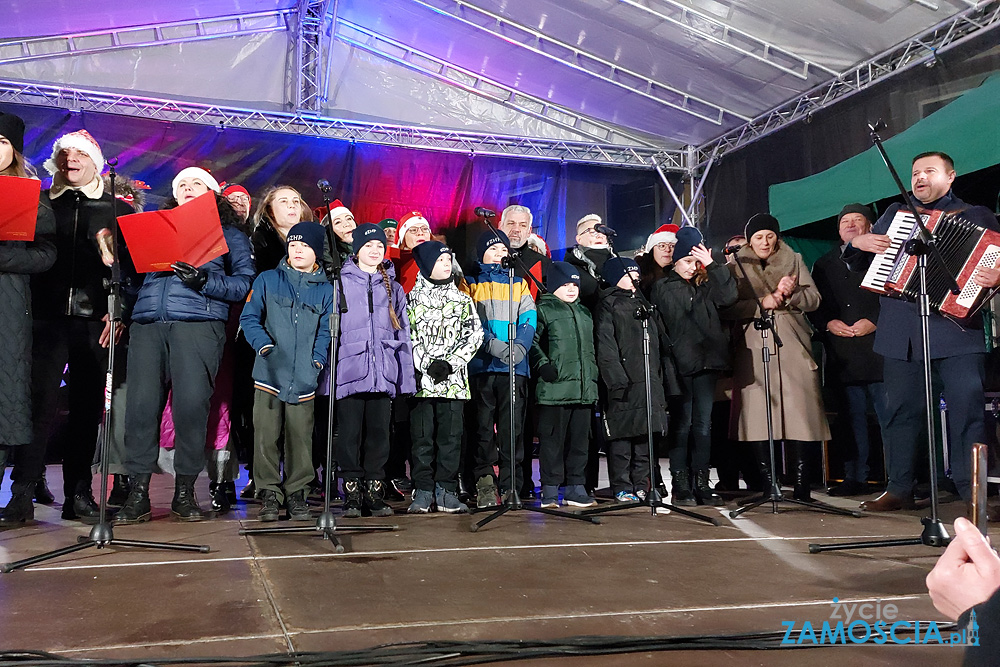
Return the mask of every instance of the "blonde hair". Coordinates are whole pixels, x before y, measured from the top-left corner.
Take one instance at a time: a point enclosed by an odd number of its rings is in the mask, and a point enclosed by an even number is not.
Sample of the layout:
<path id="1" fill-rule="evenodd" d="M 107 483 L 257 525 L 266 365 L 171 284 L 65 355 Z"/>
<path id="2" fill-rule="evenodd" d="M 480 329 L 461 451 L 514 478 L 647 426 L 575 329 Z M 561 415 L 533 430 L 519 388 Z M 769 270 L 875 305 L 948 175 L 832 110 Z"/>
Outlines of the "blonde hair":
<path id="1" fill-rule="evenodd" d="M 401 330 L 402 326 L 395 312 L 393 304 L 393 297 L 392 293 L 391 280 L 385 267 L 384 262 L 380 262 L 377 268 L 383 278 L 384 285 L 388 296 L 388 305 L 390 322 L 395 330 Z"/>
<path id="2" fill-rule="evenodd" d="M 24 157 L 22 153 L 14 150 L 11 164 L 1 171 L 0 175 L 37 179 L 37 173 L 35 169 Z"/>
<path id="3" fill-rule="evenodd" d="M 273 227 L 275 222 L 271 207 L 277 192 L 281 190 L 289 190 L 295 193 L 299 197 L 300 203 L 300 214 L 299 221 L 301 222 L 314 220 L 313 212 L 296 188 L 286 185 L 275 185 L 266 190 L 259 205 L 253 215 L 253 229 L 255 230 L 265 221 Z"/>

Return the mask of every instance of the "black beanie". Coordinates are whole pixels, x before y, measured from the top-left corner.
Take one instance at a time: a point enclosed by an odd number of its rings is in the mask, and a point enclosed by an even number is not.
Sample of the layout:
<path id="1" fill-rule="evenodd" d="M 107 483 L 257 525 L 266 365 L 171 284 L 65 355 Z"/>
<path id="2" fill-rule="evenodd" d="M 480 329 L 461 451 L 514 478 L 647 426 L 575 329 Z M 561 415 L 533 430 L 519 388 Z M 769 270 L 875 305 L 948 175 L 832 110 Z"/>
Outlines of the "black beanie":
<path id="1" fill-rule="evenodd" d="M 452 254 L 452 250 L 442 243 L 437 241 L 426 241 L 419 244 L 413 248 L 412 253 L 414 259 L 422 275 L 430 281 L 432 271 L 437 261 L 442 254 Z"/>
<path id="2" fill-rule="evenodd" d="M 23 154 L 25 125 L 22 119 L 18 116 L 8 113 L 0 112 L 0 135 L 8 139 L 17 153 Z"/>
<path id="3" fill-rule="evenodd" d="M 385 233 L 378 225 L 371 223 L 366 223 L 356 227 L 353 231 L 352 236 L 352 249 L 355 256 L 365 244 L 371 241 L 378 241 L 382 243 L 384 247 L 387 246 L 387 239 Z"/>
<path id="4" fill-rule="evenodd" d="M 317 223 L 309 221 L 305 221 L 296 224 L 290 229 L 286 238 L 286 251 L 289 244 L 294 241 L 298 241 L 306 243 L 314 252 L 318 261 L 322 259 L 324 251 L 325 230 L 323 226 Z"/>
<path id="5" fill-rule="evenodd" d="M 776 235 L 780 235 L 780 226 L 778 220 L 769 214 L 765 213 L 758 213 L 750 218 L 745 227 L 744 234 L 748 242 L 755 232 L 763 230 L 768 230 L 773 231 Z"/>
<path id="6" fill-rule="evenodd" d="M 619 281 L 630 271 L 639 271 L 639 267 L 634 260 L 618 256 L 608 259 L 604 264 L 601 270 L 601 278 L 610 286 L 616 286 Z"/>
<path id="7" fill-rule="evenodd" d="M 875 220 L 874 214 L 870 208 L 860 203 L 851 203 L 844 206 L 837 218 L 838 222 L 846 215 L 852 213 L 858 213 L 864 216 L 868 220 L 869 224 L 873 224 Z"/>
<path id="8" fill-rule="evenodd" d="M 550 292 L 554 292 L 567 283 L 572 283 L 579 287 L 581 283 L 580 275 L 577 269 L 572 264 L 562 261 L 552 262 L 547 273 L 545 285 L 546 289 Z"/>
<path id="9" fill-rule="evenodd" d="M 676 234 L 676 241 L 672 257 L 674 263 L 689 255 L 693 247 L 703 242 L 703 237 L 700 231 L 694 227 L 689 225 L 680 228 Z"/>
<path id="10" fill-rule="evenodd" d="M 485 253 L 489 247 L 497 244 L 501 244 L 505 246 L 509 249 L 509 240 L 507 236 L 503 231 L 497 230 L 488 230 L 479 237 L 476 245 L 478 261 L 482 262 Z"/>

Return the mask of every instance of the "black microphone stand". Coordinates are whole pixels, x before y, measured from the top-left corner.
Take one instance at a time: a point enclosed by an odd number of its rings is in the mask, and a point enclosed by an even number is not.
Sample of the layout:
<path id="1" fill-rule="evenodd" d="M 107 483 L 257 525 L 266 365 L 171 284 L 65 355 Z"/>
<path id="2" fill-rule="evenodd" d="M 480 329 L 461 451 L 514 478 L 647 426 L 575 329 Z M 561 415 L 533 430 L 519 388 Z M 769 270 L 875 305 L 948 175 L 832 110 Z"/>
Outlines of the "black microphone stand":
<path id="1" fill-rule="evenodd" d="M 927 258 L 929 254 L 933 257 L 953 294 L 959 294 L 960 290 L 937 246 L 934 235 L 925 226 L 923 217 L 908 195 L 906 190 L 884 148 L 878 132 L 885 127 L 880 120 L 869 126 L 871 138 L 893 178 L 903 198 L 904 205 L 913 216 L 917 226 L 919 239 L 912 239 L 905 244 L 904 249 L 907 254 L 918 257 L 918 269 L 920 278 L 919 305 L 924 373 L 924 386 L 930 483 L 931 517 L 921 517 L 923 529 L 919 537 L 902 539 L 835 544 L 809 544 L 810 553 L 838 550 L 918 545 L 937 547 L 946 547 L 951 539 L 938 514 L 938 486 L 933 414 L 935 402 L 932 387 L 929 320 L 930 316 L 930 302 L 927 285 Z"/>
<path id="2" fill-rule="evenodd" d="M 645 396 L 649 474 L 649 488 L 644 499 L 637 502 L 621 503 L 616 502 L 600 507 L 579 512 L 584 515 L 601 514 L 641 507 L 649 508 L 652 515 L 656 517 L 658 508 L 678 513 L 716 526 L 720 525 L 720 521 L 716 518 L 703 515 L 665 502 L 659 493 L 656 483 L 655 468 L 658 464 L 654 449 L 651 383 L 650 343 L 649 320 L 655 315 L 655 308 L 644 296 L 635 277 L 628 273 L 633 285 L 633 294 L 638 303 L 634 317 L 642 323 L 643 331 L 643 353 L 645 388 Z M 612 236 L 606 233 L 611 258 L 619 257 L 614 248 Z"/>
<path id="3" fill-rule="evenodd" d="M 477 522 L 472 523 L 470 527 L 471 532 L 476 532 L 482 527 L 509 512 L 526 511 L 599 524 L 600 520 L 596 518 L 582 515 L 582 513 L 572 513 L 546 508 L 525 505 L 520 498 L 518 486 L 516 482 L 516 436 L 515 432 L 516 416 L 516 389 L 515 372 L 512 351 L 515 340 L 517 324 L 513 300 L 514 274 L 515 263 L 519 260 L 514 255 L 512 249 L 507 241 L 503 242 L 509 254 L 500 263 L 508 272 L 508 342 L 511 352 L 508 361 L 508 381 L 510 398 L 509 421 L 509 444 L 510 489 L 499 508 L 471 508 L 470 513 L 493 511 L 489 516 Z M 487 217 L 482 216 L 486 226 L 494 232 L 498 231 L 490 223 Z"/>
<path id="4" fill-rule="evenodd" d="M 120 539 L 114 537 L 112 525 L 108 520 L 107 495 L 107 484 L 110 462 L 109 458 L 112 417 L 112 395 L 114 380 L 116 338 L 121 320 L 121 272 L 117 239 L 119 230 L 115 187 L 117 159 L 110 159 L 107 163 L 110 169 L 110 180 L 112 219 L 112 251 L 111 278 L 105 280 L 105 286 L 108 290 L 108 313 L 109 331 L 108 358 L 104 399 L 104 410 L 100 448 L 101 455 L 100 515 L 99 522 L 92 527 L 87 537 L 79 536 L 76 544 L 17 561 L 0 565 L 0 572 L 7 573 L 92 547 L 100 549 L 116 546 L 145 548 L 206 553 L 210 551 L 210 546 Z"/>
<path id="5" fill-rule="evenodd" d="M 848 516 L 861 517 L 861 512 L 839 508 L 816 501 L 807 501 L 785 497 L 782 493 L 776 466 L 776 452 L 773 428 L 773 411 L 771 401 L 770 362 L 771 354 L 768 331 L 772 333 L 776 347 L 780 349 L 783 345 L 775 327 L 774 313 L 765 310 L 759 297 L 753 294 L 759 316 L 753 319 L 753 326 L 760 332 L 762 343 L 762 353 L 766 417 L 771 485 L 770 490 L 758 497 L 740 501 L 738 509 L 730 511 L 729 518 L 735 518 L 766 503 L 772 503 L 772 513 L 777 513 L 779 503 L 786 502 L 813 510 Z M 738 253 L 734 253 L 733 257 L 745 280 L 750 284 L 750 279 Z"/>

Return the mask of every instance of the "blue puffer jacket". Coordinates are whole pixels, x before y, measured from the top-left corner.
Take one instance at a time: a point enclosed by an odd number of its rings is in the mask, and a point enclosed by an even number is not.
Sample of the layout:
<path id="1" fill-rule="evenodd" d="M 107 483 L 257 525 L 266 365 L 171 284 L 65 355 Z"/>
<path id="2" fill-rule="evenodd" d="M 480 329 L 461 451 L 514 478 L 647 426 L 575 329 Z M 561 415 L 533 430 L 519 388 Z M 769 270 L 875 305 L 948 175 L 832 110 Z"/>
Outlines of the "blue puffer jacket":
<path id="1" fill-rule="evenodd" d="M 276 269 L 263 272 L 256 278 L 240 319 L 240 324 L 249 343 L 258 353 L 252 370 L 256 388 L 275 395 L 285 403 L 294 404 L 314 399 L 320 370 L 327 364 L 330 339 L 329 317 L 332 312 L 334 297 L 333 287 L 321 268 L 309 273 L 297 271 L 283 259 Z M 270 350 L 264 357 L 259 354 L 265 348 Z"/>
<path id="2" fill-rule="evenodd" d="M 235 227 L 224 225 L 222 230 L 230 252 L 199 267 L 208 272 L 208 280 L 199 292 L 188 287 L 172 272 L 146 273 L 133 310 L 132 321 L 142 324 L 170 321 L 227 321 L 230 304 L 246 299 L 256 272 L 252 247 L 247 236 Z"/>

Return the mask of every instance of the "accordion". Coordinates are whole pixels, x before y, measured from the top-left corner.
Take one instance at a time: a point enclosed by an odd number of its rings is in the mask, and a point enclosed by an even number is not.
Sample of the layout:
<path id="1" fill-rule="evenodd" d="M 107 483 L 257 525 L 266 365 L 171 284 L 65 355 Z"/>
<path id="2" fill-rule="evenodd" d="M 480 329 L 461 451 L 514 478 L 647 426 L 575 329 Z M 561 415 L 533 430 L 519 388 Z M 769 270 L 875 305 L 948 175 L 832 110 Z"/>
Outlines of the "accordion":
<path id="1" fill-rule="evenodd" d="M 979 308 L 988 291 L 974 283 L 972 279 L 977 267 L 996 267 L 1000 256 L 1000 233 L 990 231 L 963 218 L 961 214 L 938 211 L 923 211 L 918 209 L 925 225 L 936 236 L 936 244 L 951 276 L 955 277 L 961 292 L 957 295 L 952 294 L 941 266 L 930 256 L 927 265 L 927 288 L 931 308 L 939 313 L 961 319 L 967 318 Z M 884 252 L 875 256 L 861 284 L 863 288 L 885 295 L 899 297 L 913 301 L 919 297 L 919 275 L 916 256 L 910 256 L 903 251 L 906 242 L 918 236 L 919 230 L 911 213 L 902 208 L 894 217 L 887 232 L 891 246 Z"/>

